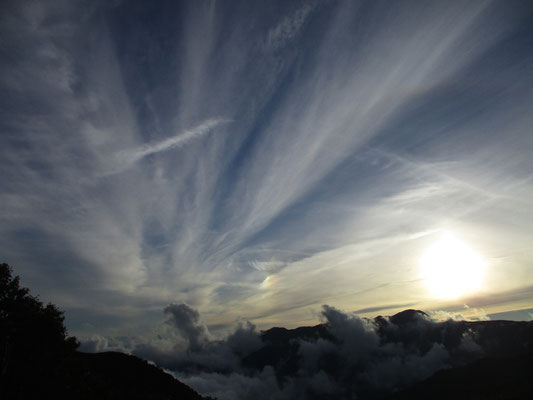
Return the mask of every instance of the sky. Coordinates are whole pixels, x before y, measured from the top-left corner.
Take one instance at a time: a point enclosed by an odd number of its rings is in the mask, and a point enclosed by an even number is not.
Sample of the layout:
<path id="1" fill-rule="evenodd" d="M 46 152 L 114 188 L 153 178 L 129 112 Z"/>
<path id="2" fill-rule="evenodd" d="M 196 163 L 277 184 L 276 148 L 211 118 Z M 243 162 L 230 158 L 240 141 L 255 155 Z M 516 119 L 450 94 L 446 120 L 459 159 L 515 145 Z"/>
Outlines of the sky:
<path id="1" fill-rule="evenodd" d="M 407 308 L 532 319 L 533 297 L 533 9 L 530 1 L 104 1 L 23 1 L 2 1 L 0 19 L 0 256 L 35 294 L 65 310 L 68 332 L 77 335 L 139 335 L 162 323 L 169 305 L 186 304 L 199 312 L 212 332 L 248 320 L 259 328 L 316 324 L 323 304 L 364 316 L 389 315 Z M 419 264 L 420 256 L 448 231 L 484 260 L 483 282 L 475 291 L 453 299 L 436 299 L 422 279 Z"/>

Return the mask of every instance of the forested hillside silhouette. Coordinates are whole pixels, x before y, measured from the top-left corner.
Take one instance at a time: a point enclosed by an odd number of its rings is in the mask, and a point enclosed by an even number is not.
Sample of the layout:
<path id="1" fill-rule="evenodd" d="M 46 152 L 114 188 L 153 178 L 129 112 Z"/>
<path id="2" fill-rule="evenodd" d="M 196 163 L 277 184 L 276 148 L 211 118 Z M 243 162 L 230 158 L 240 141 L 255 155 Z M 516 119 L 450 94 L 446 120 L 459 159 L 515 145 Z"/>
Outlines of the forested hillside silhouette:
<path id="1" fill-rule="evenodd" d="M 136 357 L 118 353 L 83 354 L 76 351 L 79 344 L 75 337 L 69 337 L 64 322 L 64 313 L 53 304 L 44 304 L 36 297 L 31 295 L 29 289 L 21 286 L 19 276 L 14 276 L 11 268 L 7 263 L 1 263 L 0 271 L 0 398 L 5 399 L 140 399 L 162 399 L 199 400 L 204 399 L 190 388 L 159 369 Z"/>

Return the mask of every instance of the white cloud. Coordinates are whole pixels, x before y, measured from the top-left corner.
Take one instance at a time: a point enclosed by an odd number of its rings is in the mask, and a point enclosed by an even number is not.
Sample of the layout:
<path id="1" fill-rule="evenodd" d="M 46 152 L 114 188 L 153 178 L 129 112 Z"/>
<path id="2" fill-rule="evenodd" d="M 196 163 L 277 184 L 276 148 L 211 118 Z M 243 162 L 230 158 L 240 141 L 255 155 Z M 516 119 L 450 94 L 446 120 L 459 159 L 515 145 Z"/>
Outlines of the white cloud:
<path id="1" fill-rule="evenodd" d="M 278 49 L 283 46 L 297 35 L 304 25 L 310 13 L 316 9 L 318 4 L 315 2 L 307 2 L 303 6 L 295 11 L 292 15 L 284 17 L 277 25 L 269 30 L 267 34 L 266 42 L 266 46 L 274 50 Z"/>
<path id="2" fill-rule="evenodd" d="M 156 143 L 151 143 L 140 146 L 139 148 L 127 150 L 122 150 L 115 155 L 116 165 L 116 169 L 112 172 L 120 172 L 147 156 L 167 150 L 180 148 L 186 145 L 190 141 L 204 136 L 221 124 L 230 121 L 222 119 L 207 119 L 195 127 L 168 138 Z"/>
<path id="3" fill-rule="evenodd" d="M 413 261 L 429 238 L 424 233 L 445 227 L 466 234 L 492 265 L 487 276 L 487 293 L 533 283 L 528 268 L 531 251 L 531 160 L 523 150 L 531 146 L 531 115 L 525 111 L 531 100 L 531 82 L 519 67 L 488 73 L 482 65 L 518 21 L 513 13 L 496 13 L 490 1 L 462 5 L 446 2 L 411 8 L 398 3 L 385 13 L 371 7 L 366 14 L 353 2 L 310 5 L 267 20 L 253 1 L 226 14 L 219 3 L 191 2 L 156 29 L 143 20 L 134 32 L 129 31 L 98 5 L 40 4 L 2 17 L 3 43 L 18 49 L 2 61 L 2 91 L 6 92 L 0 139 L 2 155 L 0 233 L 3 254 L 42 294 L 64 306 L 90 310 L 106 304 L 110 313 L 118 314 L 125 298 L 138 318 L 169 302 L 187 302 L 201 309 L 207 321 L 220 323 L 241 316 L 255 316 L 260 324 L 308 321 L 312 316 L 310 309 L 326 301 L 346 308 L 366 308 L 381 304 L 430 303 L 416 277 Z M 305 32 L 312 34 L 314 46 L 301 46 Z M 258 48 L 266 39 L 277 51 Z M 165 34 L 156 41 L 147 32 Z M 521 65 L 528 65 L 529 57 L 521 54 Z M 289 51 L 292 43 L 303 52 Z"/>

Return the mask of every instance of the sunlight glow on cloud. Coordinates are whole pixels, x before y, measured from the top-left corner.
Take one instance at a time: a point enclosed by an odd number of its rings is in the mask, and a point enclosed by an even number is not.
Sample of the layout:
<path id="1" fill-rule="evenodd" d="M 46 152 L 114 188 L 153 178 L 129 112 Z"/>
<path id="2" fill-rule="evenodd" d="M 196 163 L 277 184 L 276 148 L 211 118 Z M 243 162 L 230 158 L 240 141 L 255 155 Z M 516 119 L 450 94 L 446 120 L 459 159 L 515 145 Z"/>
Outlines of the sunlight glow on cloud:
<path id="1" fill-rule="evenodd" d="M 485 267 L 485 263 L 483 259 L 463 242 L 449 232 L 443 232 L 438 240 L 422 254 L 419 261 L 421 269 L 422 276 L 428 288 L 436 297 L 453 299 L 474 291 L 480 287 L 482 283 Z"/>

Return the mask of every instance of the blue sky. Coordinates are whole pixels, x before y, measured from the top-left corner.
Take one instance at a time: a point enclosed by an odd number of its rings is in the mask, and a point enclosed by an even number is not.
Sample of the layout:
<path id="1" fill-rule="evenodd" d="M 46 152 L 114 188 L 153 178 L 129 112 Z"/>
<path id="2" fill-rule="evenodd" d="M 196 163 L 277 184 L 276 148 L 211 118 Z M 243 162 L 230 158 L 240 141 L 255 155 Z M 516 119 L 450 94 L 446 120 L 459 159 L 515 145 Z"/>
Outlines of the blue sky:
<path id="1" fill-rule="evenodd" d="M 74 334 L 136 334 L 163 319 L 162 310 L 170 303 L 186 303 L 199 310 L 209 325 L 222 326 L 247 318 L 259 326 L 313 324 L 322 303 L 367 315 L 386 314 L 408 308 L 501 312 L 532 308 L 533 134 L 533 10 L 530 2 L 476 1 L 417 2 L 343 1 L 159 1 L 14 1 L 3 3 L 0 20 L 0 149 L 3 165 L 0 174 L 0 254 L 32 290 L 66 310 L 69 329 Z M 487 269 L 482 288 L 467 297 L 444 301 L 433 298 L 421 280 L 417 260 L 443 230 L 453 232 L 486 259 Z"/>

